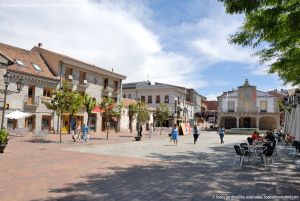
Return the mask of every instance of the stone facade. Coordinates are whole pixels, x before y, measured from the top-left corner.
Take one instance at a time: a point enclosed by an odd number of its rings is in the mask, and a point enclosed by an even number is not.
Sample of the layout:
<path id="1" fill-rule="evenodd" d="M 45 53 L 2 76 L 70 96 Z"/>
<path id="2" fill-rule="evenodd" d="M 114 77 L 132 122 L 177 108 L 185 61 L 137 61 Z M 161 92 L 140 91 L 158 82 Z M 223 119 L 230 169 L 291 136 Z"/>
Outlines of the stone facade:
<path id="1" fill-rule="evenodd" d="M 274 129 L 279 128 L 280 124 L 280 114 L 277 102 L 277 98 L 269 93 L 256 90 L 256 87 L 249 85 L 247 78 L 243 86 L 238 87 L 238 89 L 233 91 L 225 92 L 222 95 L 218 97 L 219 104 L 218 113 L 218 126 L 225 126 L 225 128 L 256 128 L 264 130 L 270 129 Z"/>

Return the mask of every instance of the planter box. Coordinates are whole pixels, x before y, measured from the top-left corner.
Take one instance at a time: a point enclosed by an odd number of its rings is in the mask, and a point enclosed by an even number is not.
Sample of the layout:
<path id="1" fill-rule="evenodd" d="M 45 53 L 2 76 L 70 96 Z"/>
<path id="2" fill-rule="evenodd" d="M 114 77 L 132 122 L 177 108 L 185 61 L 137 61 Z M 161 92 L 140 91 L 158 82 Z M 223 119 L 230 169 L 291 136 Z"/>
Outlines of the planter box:
<path id="1" fill-rule="evenodd" d="M 4 149 L 5 149 L 7 145 L 0 145 L 0 153 L 4 153 Z"/>

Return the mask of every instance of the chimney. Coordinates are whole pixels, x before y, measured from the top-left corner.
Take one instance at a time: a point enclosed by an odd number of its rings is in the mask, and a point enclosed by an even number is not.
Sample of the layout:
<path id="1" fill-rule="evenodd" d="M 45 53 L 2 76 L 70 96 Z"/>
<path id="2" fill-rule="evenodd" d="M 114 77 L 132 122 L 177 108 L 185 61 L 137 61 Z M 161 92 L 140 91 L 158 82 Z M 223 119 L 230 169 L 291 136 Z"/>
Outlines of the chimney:
<path id="1" fill-rule="evenodd" d="M 114 72 L 114 69 L 112 67 L 111 71 Z"/>
<path id="2" fill-rule="evenodd" d="M 42 43 L 38 43 L 38 47 L 41 48 L 42 47 Z"/>

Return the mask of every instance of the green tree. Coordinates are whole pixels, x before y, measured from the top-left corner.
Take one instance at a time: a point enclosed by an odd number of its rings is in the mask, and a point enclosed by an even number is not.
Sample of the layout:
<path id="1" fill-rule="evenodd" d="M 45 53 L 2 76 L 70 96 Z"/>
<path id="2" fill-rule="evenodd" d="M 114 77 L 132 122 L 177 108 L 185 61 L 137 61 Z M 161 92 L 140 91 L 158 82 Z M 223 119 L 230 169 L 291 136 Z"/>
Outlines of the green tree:
<path id="1" fill-rule="evenodd" d="M 95 98 L 93 98 L 86 94 L 85 96 L 84 94 L 83 102 L 84 108 L 85 106 L 85 111 L 87 112 L 88 116 L 87 120 L 87 124 L 86 124 L 89 128 L 90 124 L 90 120 L 92 113 L 93 108 L 95 107 L 97 103 Z M 89 129 L 88 130 L 89 132 Z"/>
<path id="2" fill-rule="evenodd" d="M 133 131 L 132 124 L 132 123 L 136 117 L 137 116 L 138 108 L 137 104 L 130 104 L 128 109 L 129 123 L 129 128 L 131 133 Z"/>
<path id="3" fill-rule="evenodd" d="M 63 119 L 63 114 L 69 112 L 74 105 L 74 98 L 71 97 L 72 92 L 71 91 L 71 87 L 69 83 L 65 82 L 63 82 L 61 87 L 60 88 L 53 91 L 52 96 L 50 99 L 42 98 L 42 103 L 49 109 L 55 111 L 59 118 L 61 123 Z M 61 129 L 61 125 L 60 127 L 60 132 L 59 130 L 60 136 L 60 143 L 62 142 Z M 72 108 L 75 109 L 75 108 L 76 107 Z"/>
<path id="4" fill-rule="evenodd" d="M 69 104 L 67 108 L 67 112 L 69 113 L 69 122 L 71 122 L 71 120 L 75 114 L 77 114 L 82 107 L 83 105 L 83 98 L 79 93 L 70 91 L 68 92 L 66 92 L 68 97 L 69 97 Z M 69 124 L 69 131 L 70 133 L 71 125 L 71 124 Z"/>
<path id="5" fill-rule="evenodd" d="M 107 136 L 106 139 L 108 139 L 109 132 L 109 128 L 110 120 L 112 117 L 117 117 L 119 114 L 120 116 L 120 112 L 117 107 L 119 107 L 118 106 L 113 99 L 109 98 L 103 98 L 99 106 L 100 106 L 101 110 L 103 110 L 102 115 L 104 117 L 105 121 L 105 128 L 107 132 Z"/>
<path id="6" fill-rule="evenodd" d="M 156 119 L 159 123 L 160 122 L 161 129 L 160 132 L 160 136 L 162 132 L 162 128 L 163 122 L 164 122 L 168 119 L 169 119 L 170 114 L 170 110 L 168 106 L 168 105 L 161 103 L 156 109 L 155 113 Z"/>
<path id="7" fill-rule="evenodd" d="M 245 20 L 239 31 L 230 37 L 230 42 L 236 44 L 243 46 L 250 46 L 255 48 L 262 44 L 263 48 L 256 53 L 260 58 L 261 64 L 267 61 L 271 62 L 270 66 L 269 73 L 277 73 L 286 84 L 289 83 L 293 85 L 296 85 L 300 83 L 300 8 L 300 0 L 218 0 L 223 2 L 227 13 L 232 14 L 245 14 Z M 263 42 L 267 42 L 267 46 L 263 43 Z"/>

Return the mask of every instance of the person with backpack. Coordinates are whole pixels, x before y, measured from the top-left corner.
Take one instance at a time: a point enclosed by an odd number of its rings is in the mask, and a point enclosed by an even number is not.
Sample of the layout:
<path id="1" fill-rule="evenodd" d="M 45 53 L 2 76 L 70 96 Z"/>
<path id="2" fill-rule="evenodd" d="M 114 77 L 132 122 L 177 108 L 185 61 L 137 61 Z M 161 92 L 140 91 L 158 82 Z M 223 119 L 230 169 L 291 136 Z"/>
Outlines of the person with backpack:
<path id="1" fill-rule="evenodd" d="M 194 125 L 193 130 L 194 143 L 195 145 L 200 134 L 200 130 L 198 129 L 197 125 Z"/>

